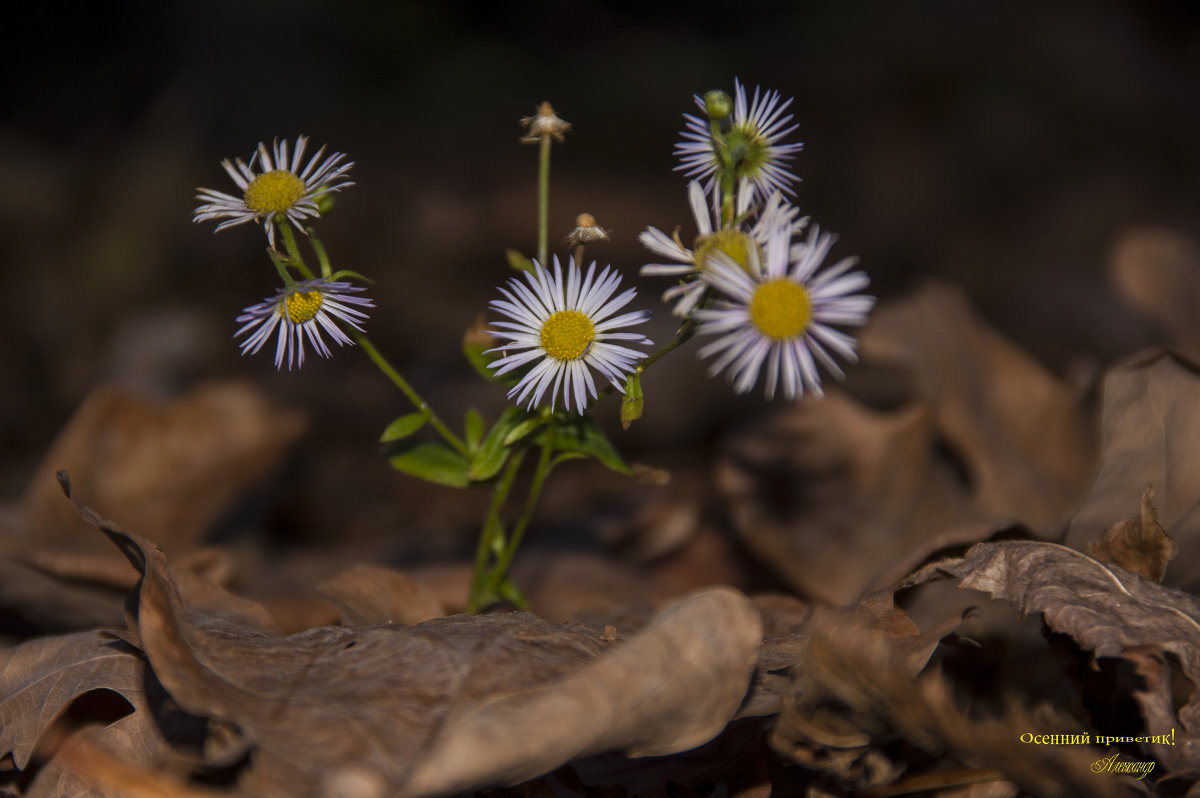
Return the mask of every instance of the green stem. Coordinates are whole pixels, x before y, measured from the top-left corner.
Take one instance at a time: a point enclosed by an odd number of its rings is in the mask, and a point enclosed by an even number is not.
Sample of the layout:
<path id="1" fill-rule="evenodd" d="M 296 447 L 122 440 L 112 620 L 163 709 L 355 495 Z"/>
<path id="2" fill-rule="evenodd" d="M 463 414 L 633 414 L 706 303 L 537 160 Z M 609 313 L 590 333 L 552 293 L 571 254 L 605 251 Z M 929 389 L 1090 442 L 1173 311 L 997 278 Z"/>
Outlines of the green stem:
<path id="1" fill-rule="evenodd" d="M 309 227 L 308 235 L 310 244 L 316 254 L 321 270 L 322 278 L 329 279 L 332 273 L 331 263 L 328 255 L 323 245 Z"/>
<path id="2" fill-rule="evenodd" d="M 440 418 L 408 382 L 387 360 L 367 337 L 364 333 L 348 326 L 346 330 L 356 342 L 378 367 L 406 397 L 417 410 L 426 416 L 428 422 L 442 437 L 450 445 L 465 457 L 471 456 L 465 444 Z"/>
<path id="3" fill-rule="evenodd" d="M 689 316 L 681 324 L 672 340 L 652 353 L 643 361 L 639 365 L 643 370 L 690 339 L 694 334 L 698 324 Z"/>
<path id="4" fill-rule="evenodd" d="M 555 445 L 556 423 L 552 417 L 547 427 L 545 438 L 523 510 L 504 548 L 496 558 L 496 562 L 489 574 L 483 590 L 483 595 L 493 595 L 506 574 L 512 559 L 527 529 L 538 501 L 542 487 L 552 467 L 551 460 Z"/>
<path id="5" fill-rule="evenodd" d="M 541 137 L 539 155 L 538 194 L 538 261 L 544 268 L 548 268 L 548 233 L 549 181 L 551 146 L 551 136 L 547 134 Z"/>
<path id="6" fill-rule="evenodd" d="M 291 224 L 284 220 L 278 223 L 280 231 L 283 236 L 290 264 L 299 270 L 308 281 L 316 278 L 305 262 L 299 250 L 294 231 Z"/>
<path id="7" fill-rule="evenodd" d="M 640 372 L 690 339 L 695 333 L 697 324 L 689 315 L 681 324 L 672 340 L 650 354 L 636 367 Z M 589 408 L 616 390 L 611 382 L 598 390 L 596 399 L 589 404 Z"/>
<path id="8" fill-rule="evenodd" d="M 481 605 L 485 595 L 483 591 L 488 572 L 487 565 L 490 553 L 495 549 L 497 538 L 503 543 L 503 529 L 499 515 L 508 495 L 526 450 L 522 447 L 512 454 L 501 478 L 494 486 L 490 505 L 482 530 L 476 554 L 467 608 L 468 613 L 475 613 L 482 609 Z"/>

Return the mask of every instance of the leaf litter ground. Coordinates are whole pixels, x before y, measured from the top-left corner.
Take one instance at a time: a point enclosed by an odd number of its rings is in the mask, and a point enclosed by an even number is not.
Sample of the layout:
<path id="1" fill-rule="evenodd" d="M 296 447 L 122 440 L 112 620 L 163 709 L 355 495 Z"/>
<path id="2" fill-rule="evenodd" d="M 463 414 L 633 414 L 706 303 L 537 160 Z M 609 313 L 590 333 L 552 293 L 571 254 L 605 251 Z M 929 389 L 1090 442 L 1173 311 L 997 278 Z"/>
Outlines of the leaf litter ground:
<path id="1" fill-rule="evenodd" d="M 609 552 L 528 551 L 517 579 L 528 586 L 535 611 L 460 615 L 468 566 L 453 562 L 392 570 L 377 563 L 246 563 L 246 547 L 205 537 L 242 491 L 277 468 L 306 425 L 243 385 L 207 385 L 168 405 L 151 405 L 110 390 L 94 394 L 65 429 L 22 499 L 4 516 L 0 568 L 5 644 L 0 655 L 0 795 L 429 796 L 465 793 L 595 795 L 1200 795 L 1199 605 L 1200 479 L 1195 464 L 1198 369 L 1179 349 L 1153 351 L 1114 365 L 1088 383 L 1066 383 L 977 319 L 957 290 L 932 286 L 882 308 L 863 337 L 863 365 L 841 392 L 779 408 L 725 436 L 708 469 L 680 469 L 667 487 L 589 485 L 596 535 L 612 544 Z M 238 595 L 248 567 L 312 575 L 310 595 Z M 1097 766 L 1103 762 L 1153 763 L 1149 776 Z M 548 508 L 549 526 L 572 511 L 571 493 Z M 1049 734 L 1071 745 L 1023 743 Z"/>

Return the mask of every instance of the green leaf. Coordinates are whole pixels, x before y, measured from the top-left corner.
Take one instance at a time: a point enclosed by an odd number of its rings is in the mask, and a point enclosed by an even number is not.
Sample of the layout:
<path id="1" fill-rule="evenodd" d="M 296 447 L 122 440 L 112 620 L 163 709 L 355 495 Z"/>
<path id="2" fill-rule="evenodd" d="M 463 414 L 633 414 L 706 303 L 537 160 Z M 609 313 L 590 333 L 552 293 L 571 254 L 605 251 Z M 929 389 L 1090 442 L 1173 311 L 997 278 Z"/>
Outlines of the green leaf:
<path id="1" fill-rule="evenodd" d="M 517 250 L 508 247 L 505 252 L 506 259 L 509 267 L 517 271 L 521 271 L 530 272 L 534 271 L 533 261 Z"/>
<path id="2" fill-rule="evenodd" d="M 390 466 L 402 472 L 438 484 L 456 487 L 463 487 L 469 484 L 467 460 L 456 451 L 440 443 L 422 443 L 389 458 Z"/>
<path id="3" fill-rule="evenodd" d="M 529 609 L 529 602 L 522 592 L 511 582 L 510 578 L 506 575 L 498 586 L 496 592 L 499 597 L 512 603 L 520 609 L 525 610 Z"/>
<path id="4" fill-rule="evenodd" d="M 466 443 L 469 450 L 474 451 L 478 448 L 480 440 L 483 434 L 484 425 L 484 421 L 481 415 L 473 407 L 466 412 L 464 426 Z"/>
<path id="5" fill-rule="evenodd" d="M 510 446 L 520 440 L 545 423 L 545 419 L 539 416 L 526 419 L 510 430 L 505 438 L 504 443 L 505 446 Z"/>
<path id="6" fill-rule="evenodd" d="M 381 442 L 386 443 L 402 439 L 411 435 L 421 428 L 426 422 L 428 418 L 426 414 L 419 412 L 415 412 L 398 417 L 386 427 L 380 438 Z"/>
<path id="7" fill-rule="evenodd" d="M 511 407 L 506 409 L 472 457 L 467 476 L 474 481 L 483 481 L 491 478 L 499 471 L 509 456 L 511 449 L 506 440 L 513 429 L 527 419 L 527 413 L 519 408 Z"/>
<path id="8" fill-rule="evenodd" d="M 561 422 L 557 425 L 554 446 L 555 450 L 563 453 L 593 457 L 612 470 L 631 476 L 633 471 L 625 462 L 590 416 L 580 416 L 566 422 Z M 538 443 L 544 443 L 546 432 L 538 437 Z"/>

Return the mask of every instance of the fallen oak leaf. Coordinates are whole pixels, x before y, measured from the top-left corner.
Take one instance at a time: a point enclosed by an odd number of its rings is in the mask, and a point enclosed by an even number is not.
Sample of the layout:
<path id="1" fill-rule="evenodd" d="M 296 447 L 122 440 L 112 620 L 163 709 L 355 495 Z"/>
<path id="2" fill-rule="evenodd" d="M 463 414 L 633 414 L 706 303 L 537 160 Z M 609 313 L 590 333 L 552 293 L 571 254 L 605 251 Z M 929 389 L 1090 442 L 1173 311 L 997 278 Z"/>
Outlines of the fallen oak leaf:
<path id="1" fill-rule="evenodd" d="M 1176 722 L 1183 728 L 1172 744 L 1150 744 L 1156 758 L 1179 776 L 1200 777 L 1200 698 L 1193 689 L 1184 695 L 1179 706 L 1172 694 L 1168 671 L 1173 661 L 1192 684 L 1200 681 L 1200 598 L 1162 585 L 1114 565 L 1102 563 L 1085 554 L 1062 545 L 1040 542 L 1013 541 L 977 544 L 962 558 L 929 565 L 906 580 L 910 586 L 946 576 L 960 579 L 959 588 L 979 590 L 1012 603 L 1024 614 L 1041 613 L 1048 627 L 1071 636 L 1081 648 L 1090 651 L 1095 658 L 1122 657 L 1131 661 L 1148 681 L 1147 690 L 1133 692 L 1147 725 L 1143 736 L 1173 733 Z"/>
<path id="2" fill-rule="evenodd" d="M 0 649 L 0 672 L 4 677 L 0 684 L 0 755 L 11 754 L 16 768 L 23 770 L 27 767 L 42 737 L 76 699 L 92 691 L 105 690 L 122 697 L 132 712 L 134 698 L 143 692 L 143 660 L 131 646 L 101 630 L 35 639 L 10 648 Z"/>
<path id="3" fill-rule="evenodd" d="M 81 511 L 115 542 L 142 576 L 136 596 L 136 626 L 146 658 L 172 697 L 186 710 L 238 728 L 252 748 L 251 766 L 238 785 L 247 791 L 323 797 L 350 782 L 370 790 L 363 795 L 430 795 L 532 777 L 585 753 L 618 748 L 646 756 L 691 748 L 722 731 L 745 694 L 762 630 L 757 615 L 745 597 L 731 589 L 704 592 L 665 610 L 654 623 L 617 648 L 608 635 L 552 624 L 526 613 L 442 618 L 412 628 L 392 625 L 317 628 L 287 638 L 269 633 L 255 613 L 215 587 L 173 573 L 158 547 L 80 507 Z M 585 711 L 565 724 L 552 722 L 568 705 Z"/>
<path id="4" fill-rule="evenodd" d="M 1090 772 L 1095 753 L 1081 747 L 1025 745 L 1019 738 L 1030 726 L 1026 720 L 1011 716 L 1000 719 L 977 719 L 956 705 L 949 682 L 936 670 L 915 676 L 903 648 L 880 632 L 829 613 L 815 623 L 800 666 L 792 671 L 792 691 L 785 697 L 784 710 L 771 737 L 772 747 L 810 767 L 822 770 L 838 778 L 843 787 L 867 795 L 900 794 L 885 789 L 897 779 L 911 758 L 893 759 L 897 738 L 934 756 L 948 756 L 976 770 L 972 776 L 1016 782 L 1033 794 L 1049 798 L 1071 798 L 1078 795 L 1115 796 L 1124 794 L 1116 781 Z M 833 730 L 841 733 L 822 744 L 811 733 L 826 734 Z"/>

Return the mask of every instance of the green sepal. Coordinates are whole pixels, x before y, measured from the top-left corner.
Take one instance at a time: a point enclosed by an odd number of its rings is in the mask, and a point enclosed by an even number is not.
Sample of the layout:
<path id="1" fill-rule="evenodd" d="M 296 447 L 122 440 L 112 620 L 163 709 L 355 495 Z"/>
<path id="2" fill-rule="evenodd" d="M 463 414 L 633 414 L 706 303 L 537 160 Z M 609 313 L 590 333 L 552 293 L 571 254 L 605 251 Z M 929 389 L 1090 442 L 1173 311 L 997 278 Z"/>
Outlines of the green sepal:
<path id="1" fill-rule="evenodd" d="M 464 423 L 464 435 L 466 444 L 469 450 L 473 452 L 477 450 L 483 434 L 484 426 L 484 420 L 477 410 L 471 408 L 466 411 Z"/>
<path id="2" fill-rule="evenodd" d="M 428 421 L 428 416 L 421 412 L 414 412 L 402 416 L 396 419 L 387 426 L 380 437 L 380 442 L 387 443 L 402 439 L 411 435 L 421 428 Z"/>
<path id="3" fill-rule="evenodd" d="M 440 443 L 422 443 L 388 458 L 392 467 L 404 473 L 438 484 L 456 487 L 465 487 L 471 482 L 467 474 L 470 463 L 463 456 L 454 450 Z"/>
<path id="4" fill-rule="evenodd" d="M 467 476 L 474 481 L 483 481 L 491 478 L 502 468 L 511 451 L 510 446 L 505 442 L 510 432 L 527 419 L 527 413 L 519 408 L 511 407 L 504 411 L 472 456 Z"/>
<path id="5" fill-rule="evenodd" d="M 593 457 L 609 468 L 620 473 L 632 476 L 632 470 L 625 462 L 590 416 L 579 416 L 567 421 L 558 423 L 555 428 L 554 451 L 569 455 L 588 456 Z M 538 443 L 544 443 L 546 432 L 538 437 Z"/>
<path id="6" fill-rule="evenodd" d="M 639 369 L 630 374 L 626 380 L 620 411 L 621 424 L 624 430 L 628 430 L 633 422 L 641 418 L 644 406 L 644 396 L 640 380 L 641 371 Z"/>
<path id="7" fill-rule="evenodd" d="M 369 284 L 373 284 L 375 281 L 358 272 L 344 269 L 331 273 L 327 279 L 335 281 L 339 281 L 348 277 L 361 282 Z"/>
<path id="8" fill-rule="evenodd" d="M 534 268 L 533 261 L 517 250 L 508 247 L 505 252 L 506 259 L 509 267 L 516 271 L 533 272 Z"/>

